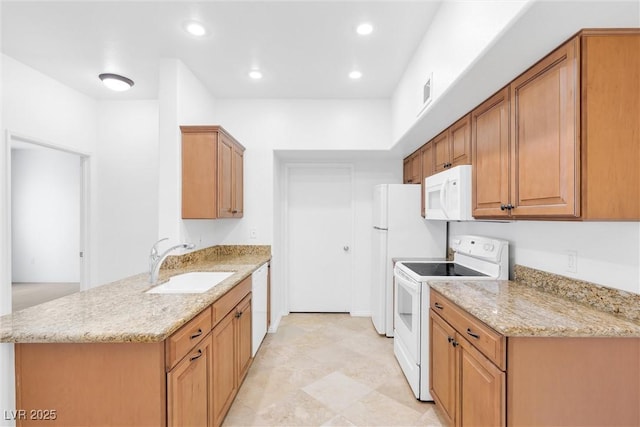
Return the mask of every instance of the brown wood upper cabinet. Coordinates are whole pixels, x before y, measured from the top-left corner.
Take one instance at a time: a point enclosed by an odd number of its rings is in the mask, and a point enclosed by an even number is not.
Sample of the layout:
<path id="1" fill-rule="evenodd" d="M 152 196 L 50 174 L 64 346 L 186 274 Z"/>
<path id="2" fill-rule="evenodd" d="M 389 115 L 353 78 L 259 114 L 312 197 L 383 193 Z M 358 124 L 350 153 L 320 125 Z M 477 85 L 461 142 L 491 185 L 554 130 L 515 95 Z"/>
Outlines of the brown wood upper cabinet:
<path id="1" fill-rule="evenodd" d="M 454 166 L 466 164 L 471 164 L 471 158 L 470 154 L 471 144 L 471 136 L 470 115 L 466 115 L 452 125 L 445 131 L 435 137 L 432 141 L 434 153 L 434 172 L 439 172 L 443 170 Z"/>
<path id="2" fill-rule="evenodd" d="M 182 138 L 182 218 L 190 219 L 238 218 L 243 216 L 243 153 L 245 148 L 220 126 L 181 126 Z"/>
<path id="3" fill-rule="evenodd" d="M 490 216 L 507 216 L 510 212 L 503 207 L 509 200 L 509 160 L 509 87 L 506 87 L 490 98 L 471 112 L 472 133 L 472 183 L 473 187 L 472 198 L 473 217 Z"/>
<path id="4" fill-rule="evenodd" d="M 421 179 L 422 173 L 421 154 L 420 150 L 418 150 L 404 160 L 403 179 L 403 183 L 408 184 L 419 184 Z"/>
<path id="5" fill-rule="evenodd" d="M 640 30 L 629 30 L 584 30 L 518 77 L 508 86 L 477 107 L 472 113 L 473 213 L 474 217 L 577 218 L 588 220 L 640 220 L 640 119 L 640 104 L 637 97 L 640 92 Z"/>

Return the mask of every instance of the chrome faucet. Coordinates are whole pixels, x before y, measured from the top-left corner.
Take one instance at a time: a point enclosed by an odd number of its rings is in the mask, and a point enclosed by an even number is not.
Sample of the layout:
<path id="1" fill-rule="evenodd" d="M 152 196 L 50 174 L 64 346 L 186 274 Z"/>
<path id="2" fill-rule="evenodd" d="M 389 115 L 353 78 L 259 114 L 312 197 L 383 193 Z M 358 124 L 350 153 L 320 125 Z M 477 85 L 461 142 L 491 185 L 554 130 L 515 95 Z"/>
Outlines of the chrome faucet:
<path id="1" fill-rule="evenodd" d="M 177 245 L 173 246 L 169 248 L 161 254 L 158 253 L 158 244 L 163 241 L 168 240 L 168 238 L 164 238 L 157 241 L 153 246 L 150 253 L 149 260 L 149 282 L 155 285 L 158 279 L 159 271 L 162 264 L 165 259 L 173 250 L 178 249 L 194 249 L 196 244 L 190 243 L 184 243 Z"/>

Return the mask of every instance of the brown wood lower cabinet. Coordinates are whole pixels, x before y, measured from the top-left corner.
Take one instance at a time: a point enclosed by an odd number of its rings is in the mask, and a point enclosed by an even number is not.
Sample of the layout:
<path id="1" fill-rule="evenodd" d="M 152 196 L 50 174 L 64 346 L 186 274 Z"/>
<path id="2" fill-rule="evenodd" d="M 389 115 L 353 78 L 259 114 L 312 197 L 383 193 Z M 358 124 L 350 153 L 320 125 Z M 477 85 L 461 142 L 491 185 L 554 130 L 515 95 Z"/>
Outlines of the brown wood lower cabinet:
<path id="1" fill-rule="evenodd" d="M 432 289 L 430 316 L 430 391 L 449 425 L 456 426 L 640 426 L 640 338 L 592 337 L 520 337 L 502 336 Z"/>
<path id="2" fill-rule="evenodd" d="M 213 396 L 212 357 L 212 341 L 210 332 L 201 344 L 195 347 L 192 352 L 178 363 L 167 375 L 167 384 L 168 402 L 172 402 L 168 407 L 168 425 L 173 426 L 205 426 L 212 425 L 211 401 Z"/>
<path id="3" fill-rule="evenodd" d="M 247 295 L 212 331 L 213 343 L 213 407 L 214 421 L 213 425 L 217 426 L 221 425 L 250 366 L 251 362 L 251 296 Z"/>
<path id="4" fill-rule="evenodd" d="M 470 343 L 438 314 L 431 310 L 430 314 L 431 364 L 430 387 L 432 395 L 449 423 L 456 426 L 505 426 L 505 374 Z"/>
<path id="5" fill-rule="evenodd" d="M 251 364 L 251 276 L 241 282 L 164 341 L 153 343 L 16 343 L 16 408 L 25 410 L 25 416 L 16 416 L 17 426 L 177 426 L 220 426 Z"/>

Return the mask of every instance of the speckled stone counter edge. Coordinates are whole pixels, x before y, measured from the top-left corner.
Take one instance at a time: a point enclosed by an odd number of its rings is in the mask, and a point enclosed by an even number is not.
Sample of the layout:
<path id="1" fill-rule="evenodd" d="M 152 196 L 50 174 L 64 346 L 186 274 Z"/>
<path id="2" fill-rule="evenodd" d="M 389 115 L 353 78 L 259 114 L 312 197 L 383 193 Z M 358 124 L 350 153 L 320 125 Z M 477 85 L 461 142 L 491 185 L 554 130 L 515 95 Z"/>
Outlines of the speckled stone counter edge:
<path id="1" fill-rule="evenodd" d="M 270 256 L 271 252 L 271 246 L 267 245 L 219 245 L 202 249 L 181 255 L 175 255 L 167 257 L 162 266 L 161 270 L 172 270 L 189 267 L 191 265 L 204 261 L 213 261 L 232 256 L 249 255 L 257 255 Z"/>
<path id="2" fill-rule="evenodd" d="M 546 272 L 520 265 L 514 265 L 514 280 L 520 283 L 545 292 L 553 294 L 572 301 L 592 307 L 598 310 L 612 314 L 636 322 L 640 321 L 640 295 L 595 284 L 588 282 Z"/>

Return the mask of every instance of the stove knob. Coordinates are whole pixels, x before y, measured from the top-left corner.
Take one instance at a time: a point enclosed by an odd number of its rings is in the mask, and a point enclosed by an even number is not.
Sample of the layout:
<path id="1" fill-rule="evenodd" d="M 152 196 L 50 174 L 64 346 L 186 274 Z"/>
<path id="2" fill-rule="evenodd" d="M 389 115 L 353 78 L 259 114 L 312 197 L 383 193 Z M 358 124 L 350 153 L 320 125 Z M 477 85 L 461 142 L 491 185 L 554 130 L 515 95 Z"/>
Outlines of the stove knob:
<path id="1" fill-rule="evenodd" d="M 485 243 L 483 246 L 483 249 L 488 252 L 490 252 L 494 250 L 494 245 L 489 243 Z"/>

